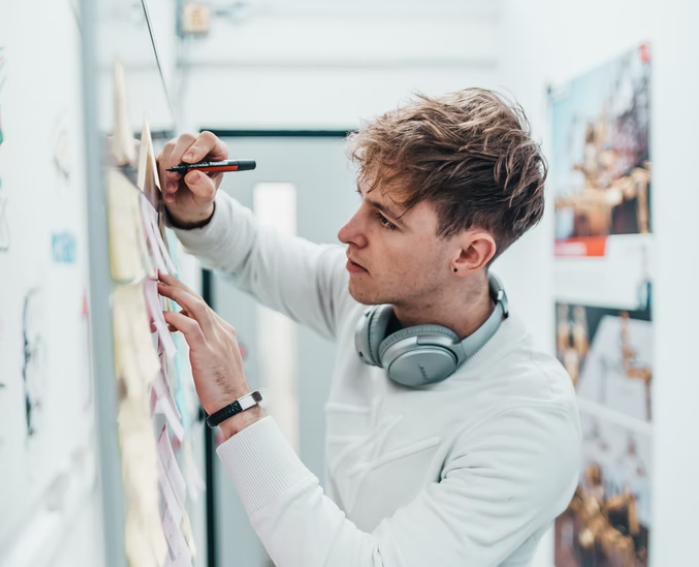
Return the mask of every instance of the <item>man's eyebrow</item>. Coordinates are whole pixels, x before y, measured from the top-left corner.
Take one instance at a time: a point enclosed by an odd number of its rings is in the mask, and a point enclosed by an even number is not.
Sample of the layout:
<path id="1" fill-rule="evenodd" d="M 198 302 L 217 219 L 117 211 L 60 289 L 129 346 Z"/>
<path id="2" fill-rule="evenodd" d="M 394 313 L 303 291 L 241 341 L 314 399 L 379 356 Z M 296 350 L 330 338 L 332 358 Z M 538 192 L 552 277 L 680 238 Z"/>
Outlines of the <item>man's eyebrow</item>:
<path id="1" fill-rule="evenodd" d="M 377 209 L 385 213 L 389 216 L 394 220 L 398 221 L 402 219 L 402 215 L 393 210 L 389 207 L 383 204 L 373 200 L 368 199 L 369 203 L 373 205 Z"/>
<path id="2" fill-rule="evenodd" d="M 390 206 L 383 204 L 367 197 L 366 196 L 367 201 L 373 206 L 377 209 L 386 214 L 392 218 L 392 220 L 398 221 L 402 221 L 403 214 L 401 214 L 397 211 L 393 210 Z M 358 184 L 357 186 L 357 190 L 363 197 L 364 195 Z"/>

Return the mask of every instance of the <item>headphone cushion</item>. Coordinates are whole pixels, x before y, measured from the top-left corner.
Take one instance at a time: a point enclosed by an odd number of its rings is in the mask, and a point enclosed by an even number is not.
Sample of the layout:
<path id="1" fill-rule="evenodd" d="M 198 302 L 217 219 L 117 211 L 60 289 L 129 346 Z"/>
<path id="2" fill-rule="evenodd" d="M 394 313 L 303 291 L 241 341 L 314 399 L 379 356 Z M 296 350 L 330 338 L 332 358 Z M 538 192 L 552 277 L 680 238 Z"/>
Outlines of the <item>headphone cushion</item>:
<path id="1" fill-rule="evenodd" d="M 377 366 L 381 366 L 381 359 L 379 355 L 379 349 L 384 339 L 387 328 L 393 316 L 393 309 L 391 305 L 381 305 L 373 310 L 367 324 L 367 343 L 369 347 L 369 354 L 372 358 L 372 363 Z"/>
<path id="2" fill-rule="evenodd" d="M 439 325 L 417 325 L 419 326 L 408 327 L 400 330 L 386 337 L 381 343 L 377 353 L 378 359 L 383 367 L 383 358 L 386 352 L 389 348 L 402 340 L 416 336 L 440 334 L 448 338 L 456 345 L 460 342 L 458 337 L 454 332 L 447 328 Z"/>

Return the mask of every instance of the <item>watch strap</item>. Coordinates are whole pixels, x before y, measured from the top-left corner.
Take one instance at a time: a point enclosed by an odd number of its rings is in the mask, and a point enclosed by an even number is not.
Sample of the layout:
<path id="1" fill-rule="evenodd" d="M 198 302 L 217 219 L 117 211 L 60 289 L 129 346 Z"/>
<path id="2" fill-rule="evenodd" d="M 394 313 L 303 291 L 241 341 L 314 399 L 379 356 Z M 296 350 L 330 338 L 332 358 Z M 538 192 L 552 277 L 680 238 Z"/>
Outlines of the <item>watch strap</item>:
<path id="1" fill-rule="evenodd" d="M 206 421 L 209 426 L 213 428 L 218 426 L 222 422 L 237 414 L 257 405 L 262 401 L 262 397 L 259 391 L 253 391 L 243 396 L 237 400 L 215 412 L 206 418 Z"/>

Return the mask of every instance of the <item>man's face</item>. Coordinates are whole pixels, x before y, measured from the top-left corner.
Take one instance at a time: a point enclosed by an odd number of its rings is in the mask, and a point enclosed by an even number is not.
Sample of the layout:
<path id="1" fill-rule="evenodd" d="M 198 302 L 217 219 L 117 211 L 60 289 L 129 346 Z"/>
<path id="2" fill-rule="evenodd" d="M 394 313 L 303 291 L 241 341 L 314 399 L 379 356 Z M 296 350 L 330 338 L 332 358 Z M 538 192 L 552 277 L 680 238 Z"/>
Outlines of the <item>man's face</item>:
<path id="1" fill-rule="evenodd" d="M 356 213 L 339 232 L 338 239 L 348 245 L 349 292 L 356 301 L 368 305 L 388 303 L 399 306 L 424 303 L 442 291 L 449 278 L 449 242 L 437 236 L 438 218 L 433 205 L 427 202 L 421 202 L 405 214 L 400 202 L 393 200 L 390 191 L 382 191 L 378 188 L 367 193 L 368 183 L 359 180 L 358 191 L 362 201 Z"/>

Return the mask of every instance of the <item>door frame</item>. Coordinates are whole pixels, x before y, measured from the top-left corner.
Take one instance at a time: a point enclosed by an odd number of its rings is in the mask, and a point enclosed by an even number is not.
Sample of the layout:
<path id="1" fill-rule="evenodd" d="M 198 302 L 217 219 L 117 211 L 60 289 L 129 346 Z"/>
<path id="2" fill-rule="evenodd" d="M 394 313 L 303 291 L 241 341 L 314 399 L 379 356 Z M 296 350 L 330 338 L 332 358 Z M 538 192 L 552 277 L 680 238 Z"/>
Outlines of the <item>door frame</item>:
<path id="1" fill-rule="evenodd" d="M 216 528 L 216 490 L 214 476 L 215 453 L 216 449 L 214 432 L 210 427 L 204 427 L 206 508 L 207 567 L 218 567 L 216 551 L 217 547 Z M 200 128 L 200 132 L 209 131 L 219 138 L 345 138 L 356 130 L 352 129 L 336 129 L 320 130 L 308 129 L 286 130 L 260 129 L 236 129 Z M 202 287 L 202 296 L 205 301 L 212 309 L 216 309 L 213 293 L 213 271 L 208 269 L 202 269 L 201 275 Z M 200 407 L 200 420 L 204 420 L 206 416 L 205 412 Z"/>

